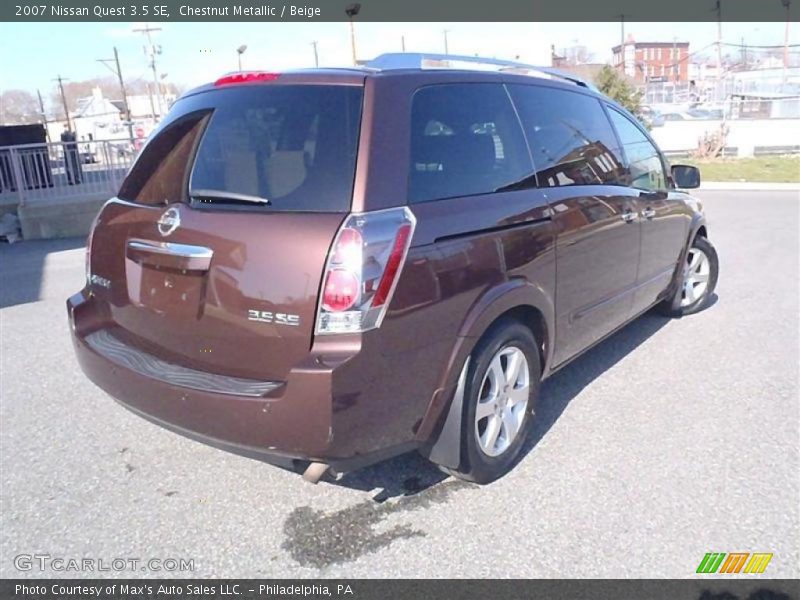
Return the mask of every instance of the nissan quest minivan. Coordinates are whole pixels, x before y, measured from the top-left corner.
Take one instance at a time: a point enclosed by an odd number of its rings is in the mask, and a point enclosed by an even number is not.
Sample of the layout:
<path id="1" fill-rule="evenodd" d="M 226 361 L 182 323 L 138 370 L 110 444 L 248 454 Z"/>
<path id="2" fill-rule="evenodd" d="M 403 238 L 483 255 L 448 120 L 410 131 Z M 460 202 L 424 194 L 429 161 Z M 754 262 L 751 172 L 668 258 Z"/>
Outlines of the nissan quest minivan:
<path id="1" fill-rule="evenodd" d="M 669 165 L 646 131 L 632 115 L 582 81 L 550 70 L 503 61 L 450 56 L 405 54 L 384 55 L 362 68 L 236 73 L 182 95 L 145 145 L 118 192 L 98 214 L 88 240 L 85 287 L 67 301 L 75 351 L 88 377 L 127 408 L 169 429 L 215 446 L 302 472 L 312 482 L 415 449 L 457 477 L 486 484 L 511 469 L 534 422 L 541 381 L 653 306 L 674 317 L 698 312 L 710 304 L 719 271 L 700 203 L 682 190 L 700 185 L 695 167 Z"/>

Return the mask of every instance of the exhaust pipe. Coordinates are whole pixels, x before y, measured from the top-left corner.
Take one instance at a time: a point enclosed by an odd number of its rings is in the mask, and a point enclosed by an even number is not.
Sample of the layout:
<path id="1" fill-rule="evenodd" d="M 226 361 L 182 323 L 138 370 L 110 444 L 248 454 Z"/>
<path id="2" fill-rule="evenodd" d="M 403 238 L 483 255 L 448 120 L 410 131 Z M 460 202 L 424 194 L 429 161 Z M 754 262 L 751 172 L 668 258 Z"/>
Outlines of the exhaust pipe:
<path id="1" fill-rule="evenodd" d="M 317 462 L 311 462 L 302 475 L 303 479 L 308 482 L 316 485 L 330 467 L 328 464 Z"/>

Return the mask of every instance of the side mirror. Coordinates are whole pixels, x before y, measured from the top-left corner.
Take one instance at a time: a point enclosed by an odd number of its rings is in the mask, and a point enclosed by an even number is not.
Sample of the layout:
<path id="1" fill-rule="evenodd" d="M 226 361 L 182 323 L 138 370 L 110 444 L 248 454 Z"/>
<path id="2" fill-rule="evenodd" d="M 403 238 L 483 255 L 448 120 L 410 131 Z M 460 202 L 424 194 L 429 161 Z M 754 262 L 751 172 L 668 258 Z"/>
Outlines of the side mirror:
<path id="1" fill-rule="evenodd" d="M 673 165 L 671 168 L 671 172 L 673 180 L 677 188 L 687 189 L 698 188 L 700 185 L 701 178 L 699 169 L 697 167 L 688 165 Z"/>

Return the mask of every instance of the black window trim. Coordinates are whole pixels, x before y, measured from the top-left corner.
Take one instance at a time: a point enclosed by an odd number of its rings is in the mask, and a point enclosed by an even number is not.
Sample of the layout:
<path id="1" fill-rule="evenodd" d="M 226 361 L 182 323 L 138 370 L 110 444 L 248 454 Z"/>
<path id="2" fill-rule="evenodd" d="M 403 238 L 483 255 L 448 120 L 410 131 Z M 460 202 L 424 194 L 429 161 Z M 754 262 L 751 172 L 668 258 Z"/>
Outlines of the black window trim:
<path id="1" fill-rule="evenodd" d="M 189 184 L 194 167 L 197 152 L 208 128 L 212 116 L 215 111 L 214 106 L 187 111 L 171 121 L 162 120 L 162 125 L 151 132 L 146 141 L 139 151 L 133 163 L 120 184 L 120 188 L 117 193 L 117 198 L 137 205 L 156 206 L 163 206 L 160 204 L 150 205 L 132 198 L 127 198 L 122 195 L 125 188 L 126 181 L 136 168 L 138 162 L 145 154 L 150 144 L 166 130 L 176 127 L 185 122 L 195 120 L 200 125 L 200 129 L 194 141 L 187 157 L 185 172 L 180 185 L 181 197 L 176 201 L 184 204 L 191 205 L 191 198 L 189 194 Z"/>
<path id="2" fill-rule="evenodd" d="M 188 167 L 182 184 L 183 192 L 183 197 L 181 201 L 192 207 L 195 203 L 190 194 L 190 185 L 192 176 L 194 172 L 197 154 L 216 111 L 216 107 L 205 110 L 206 114 L 200 119 L 203 121 L 201 129 L 195 140 L 187 161 Z"/>
<path id="3" fill-rule="evenodd" d="M 529 176 L 523 179 L 522 181 L 532 180 L 533 186 L 521 188 L 519 191 L 524 191 L 528 189 L 541 189 L 538 176 L 538 172 L 531 148 L 530 140 L 529 140 L 517 106 L 513 99 L 509 90 L 507 82 L 502 82 L 501 84 L 515 115 L 517 123 L 522 134 L 525 145 L 527 151 L 532 172 Z"/>

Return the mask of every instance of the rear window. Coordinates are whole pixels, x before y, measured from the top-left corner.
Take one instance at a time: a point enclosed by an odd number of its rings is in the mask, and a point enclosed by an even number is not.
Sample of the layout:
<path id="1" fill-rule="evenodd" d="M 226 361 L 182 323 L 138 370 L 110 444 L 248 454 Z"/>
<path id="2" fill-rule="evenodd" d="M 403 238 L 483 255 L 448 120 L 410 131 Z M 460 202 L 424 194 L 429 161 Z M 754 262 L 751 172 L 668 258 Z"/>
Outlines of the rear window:
<path id="1" fill-rule="evenodd" d="M 217 196 L 217 202 L 203 203 L 204 208 L 225 207 L 229 202 L 217 203 L 227 193 L 231 194 L 230 202 L 236 203 L 236 197 L 247 196 L 268 199 L 268 206 L 241 202 L 255 210 L 282 211 L 346 212 L 350 208 L 355 169 L 363 92 L 361 86 L 317 85 L 256 85 L 217 90 L 186 99 L 191 104 L 209 104 L 209 114 L 195 122 L 202 131 L 199 137 L 191 127 L 184 126 L 172 134 L 173 125 L 166 127 L 158 136 L 169 138 L 169 151 L 159 151 L 155 160 L 148 160 L 146 154 L 160 150 L 156 140 L 148 144 L 128 179 L 169 179 L 164 184 L 148 184 L 159 191 L 156 197 L 167 196 L 161 189 L 169 189 L 170 198 L 187 200 L 187 183 L 178 170 L 155 167 L 172 154 L 186 166 L 192 155 L 183 148 L 196 148 L 194 163 L 188 176 L 188 198 L 210 192 Z M 140 164 L 147 167 L 139 177 L 135 177 Z M 181 193 L 175 198 L 175 186 L 182 186 Z"/>
<path id="2" fill-rule="evenodd" d="M 236 90 L 237 94 L 214 111 L 199 147 L 190 181 L 190 193 L 200 190 L 218 190 L 265 198 L 271 202 L 267 209 L 293 211 L 348 211 L 350 204 L 354 177 L 363 89 L 355 86 L 287 86 L 275 85 Z"/>

